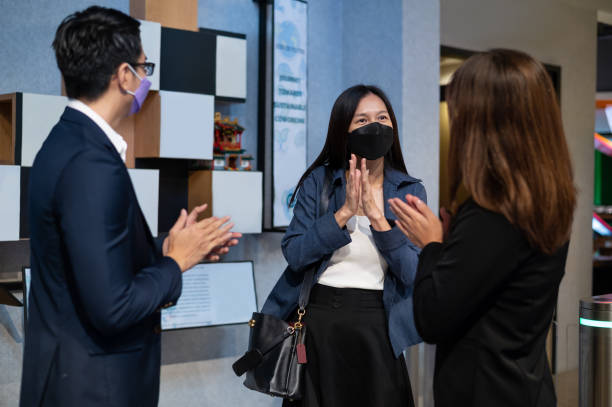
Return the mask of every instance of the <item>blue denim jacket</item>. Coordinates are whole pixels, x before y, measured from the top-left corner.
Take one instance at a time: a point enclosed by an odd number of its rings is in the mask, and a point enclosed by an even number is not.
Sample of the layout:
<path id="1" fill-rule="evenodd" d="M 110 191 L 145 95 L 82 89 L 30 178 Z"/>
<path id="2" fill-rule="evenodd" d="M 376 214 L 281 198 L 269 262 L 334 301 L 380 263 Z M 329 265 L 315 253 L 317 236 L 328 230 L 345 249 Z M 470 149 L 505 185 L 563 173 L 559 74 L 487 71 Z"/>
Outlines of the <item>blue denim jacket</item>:
<path id="1" fill-rule="evenodd" d="M 292 220 L 282 240 L 282 251 L 289 265 L 270 294 L 261 311 L 286 320 L 296 308 L 303 278 L 303 272 L 309 266 L 322 260 L 314 279 L 315 283 L 327 266 L 333 252 L 351 242 L 350 234 L 346 228 L 340 228 L 335 219 L 334 214 L 345 202 L 345 175 L 342 169 L 334 170 L 327 214 L 318 214 L 319 204 L 325 177 L 325 170 L 323 166 L 317 168 L 307 177 L 299 190 Z M 413 312 L 413 286 L 420 250 L 394 224 L 395 216 L 389 208 L 388 199 L 395 197 L 404 197 L 408 192 L 426 202 L 426 193 L 421 181 L 391 168 L 385 168 L 383 190 L 386 217 L 392 226 L 391 231 L 379 232 L 371 228 L 374 241 L 379 251 L 389 265 L 384 284 L 383 300 L 387 316 L 390 342 L 397 358 L 405 348 L 422 341 L 416 330 Z"/>

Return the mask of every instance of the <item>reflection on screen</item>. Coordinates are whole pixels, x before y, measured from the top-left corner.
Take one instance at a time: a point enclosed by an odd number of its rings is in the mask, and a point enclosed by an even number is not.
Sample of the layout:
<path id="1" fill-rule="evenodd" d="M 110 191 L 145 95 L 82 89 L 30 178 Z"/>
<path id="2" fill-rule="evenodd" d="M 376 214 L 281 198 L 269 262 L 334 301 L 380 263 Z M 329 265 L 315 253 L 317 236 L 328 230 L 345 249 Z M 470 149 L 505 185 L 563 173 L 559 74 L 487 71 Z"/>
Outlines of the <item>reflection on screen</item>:
<path id="1" fill-rule="evenodd" d="M 197 265 L 183 274 L 183 284 L 181 296 L 174 307 L 162 310 L 162 329 L 166 330 L 184 328 L 201 327 L 215 325 L 230 324 L 247 322 L 257 309 L 253 275 L 253 262 L 231 262 L 227 263 L 210 263 Z"/>
<path id="2" fill-rule="evenodd" d="M 31 269 L 29 268 L 24 268 L 23 271 L 23 276 L 22 276 L 24 284 L 24 296 L 23 294 L 26 316 L 26 320 L 27 318 L 27 313 L 29 309 L 29 300 L 30 294 L 29 296 L 31 281 Z"/>
<path id="3" fill-rule="evenodd" d="M 603 236 L 612 236 L 612 230 L 610 226 L 600 217 L 597 214 L 593 213 L 592 226 L 593 231 Z"/>

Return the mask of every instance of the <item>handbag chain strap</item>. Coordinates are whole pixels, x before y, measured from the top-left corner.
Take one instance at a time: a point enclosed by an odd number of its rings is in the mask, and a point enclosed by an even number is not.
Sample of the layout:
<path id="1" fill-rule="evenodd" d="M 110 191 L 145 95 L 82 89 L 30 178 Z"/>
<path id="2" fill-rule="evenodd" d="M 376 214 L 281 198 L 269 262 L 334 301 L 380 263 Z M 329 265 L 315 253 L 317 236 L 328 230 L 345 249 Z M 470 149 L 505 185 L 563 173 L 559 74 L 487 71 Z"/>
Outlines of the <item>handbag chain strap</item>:
<path id="1" fill-rule="evenodd" d="M 254 368 L 261 363 L 263 356 L 289 336 L 294 335 L 297 330 L 298 335 L 302 335 L 302 319 L 305 314 L 305 308 L 308 303 L 312 286 L 314 276 L 320 264 L 320 261 L 313 265 L 305 272 L 298 303 L 298 321 L 296 322 L 280 335 L 273 338 L 264 349 L 259 349 L 255 348 L 246 352 L 244 356 L 234 363 L 232 367 L 236 375 L 240 376 L 249 370 Z M 325 167 L 325 178 L 320 199 L 318 217 L 323 216 L 328 210 L 331 187 L 331 170 Z M 304 344 L 302 343 L 297 345 L 298 359 L 298 364 L 300 359 L 300 345 L 301 347 L 301 354 L 305 359 L 305 351 Z M 255 326 L 255 321 L 251 320 L 249 324 L 251 328 Z"/>
<path id="2" fill-rule="evenodd" d="M 294 327 L 297 331 L 303 327 L 302 319 L 306 312 L 305 309 L 309 301 L 310 294 L 313 284 L 314 276 L 321 263 L 317 262 L 308 269 L 304 274 L 304 278 L 300 292 L 298 303 L 298 320 L 294 323 Z M 332 170 L 326 166 L 324 167 L 325 177 L 319 202 L 318 217 L 324 216 L 327 212 L 329 205 L 329 199 L 331 191 L 332 177 Z"/>

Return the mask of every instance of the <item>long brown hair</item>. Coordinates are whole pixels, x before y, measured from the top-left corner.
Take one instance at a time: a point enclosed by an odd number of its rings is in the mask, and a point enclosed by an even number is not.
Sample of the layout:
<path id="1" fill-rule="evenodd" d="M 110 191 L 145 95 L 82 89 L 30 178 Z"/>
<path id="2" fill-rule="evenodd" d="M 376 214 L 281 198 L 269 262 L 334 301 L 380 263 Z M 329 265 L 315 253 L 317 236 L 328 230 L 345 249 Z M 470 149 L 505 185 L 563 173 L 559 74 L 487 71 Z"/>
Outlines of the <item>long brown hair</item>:
<path id="1" fill-rule="evenodd" d="M 500 213 L 524 232 L 531 245 L 546 253 L 552 253 L 569 239 L 576 200 L 576 190 L 573 182 L 572 167 L 563 129 L 558 101 L 550 78 L 542 65 L 525 53 L 511 50 L 495 49 L 471 56 L 455 73 L 446 91 L 450 120 L 449 176 L 452 200 L 456 200 L 457 192 L 462 183 L 477 204 L 489 210 Z"/>

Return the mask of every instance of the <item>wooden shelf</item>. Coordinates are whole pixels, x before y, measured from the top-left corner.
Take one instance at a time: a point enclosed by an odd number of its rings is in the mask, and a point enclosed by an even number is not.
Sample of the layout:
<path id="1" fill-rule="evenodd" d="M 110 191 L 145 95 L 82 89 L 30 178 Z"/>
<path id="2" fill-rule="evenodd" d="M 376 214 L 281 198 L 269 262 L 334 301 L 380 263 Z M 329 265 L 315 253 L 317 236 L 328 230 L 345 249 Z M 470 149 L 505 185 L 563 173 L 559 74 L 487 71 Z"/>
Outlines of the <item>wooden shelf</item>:
<path id="1" fill-rule="evenodd" d="M 127 144 L 126 157 L 125 163 L 127 168 L 135 168 L 135 151 L 134 153 L 135 145 L 135 115 L 130 115 L 122 120 L 119 125 L 119 127 L 115 129 L 119 135 L 123 137 Z"/>
<path id="2" fill-rule="evenodd" d="M 17 105 L 17 93 L 8 94 L 0 95 L 0 164 L 8 165 L 9 164 L 15 164 L 15 158 L 16 136 L 17 131 L 16 127 L 17 121 L 16 115 Z"/>
<path id="3" fill-rule="evenodd" d="M 161 26 L 193 31 L 198 31 L 198 0 L 130 0 L 130 15 L 135 18 L 152 21 L 159 22 Z"/>

